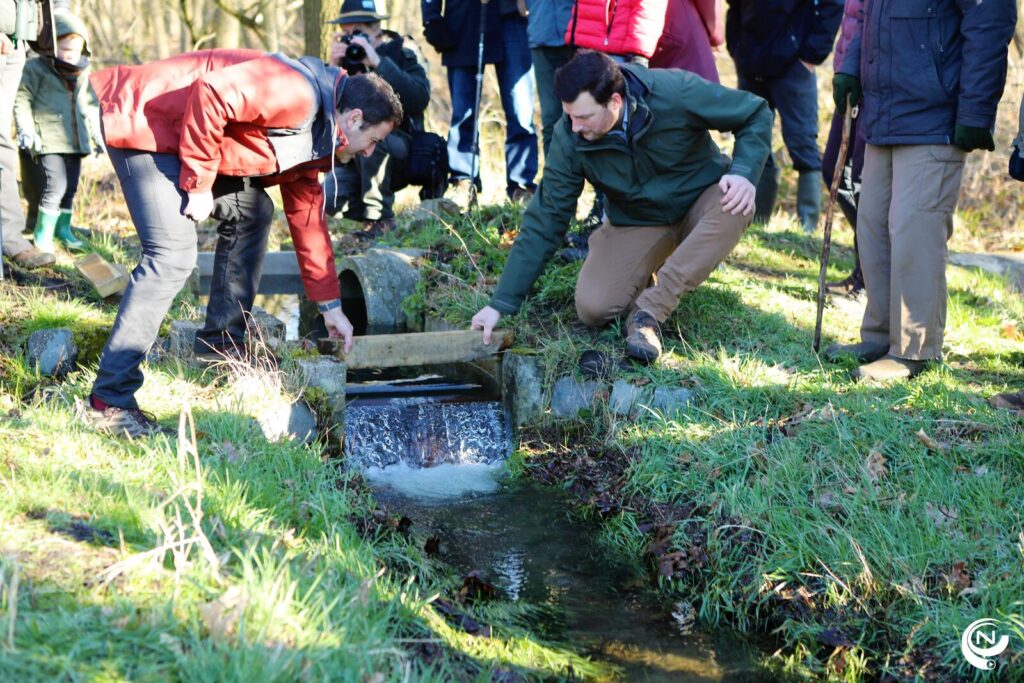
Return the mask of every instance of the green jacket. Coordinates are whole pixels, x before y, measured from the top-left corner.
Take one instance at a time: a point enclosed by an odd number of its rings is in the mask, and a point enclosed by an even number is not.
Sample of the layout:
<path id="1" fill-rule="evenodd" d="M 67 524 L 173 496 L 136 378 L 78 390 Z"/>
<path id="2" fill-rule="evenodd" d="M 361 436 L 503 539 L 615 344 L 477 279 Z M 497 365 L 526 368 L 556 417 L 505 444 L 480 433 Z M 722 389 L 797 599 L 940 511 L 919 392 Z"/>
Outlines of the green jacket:
<path id="1" fill-rule="evenodd" d="M 14 112 L 15 121 L 18 132 L 31 131 L 41 140 L 41 148 L 35 151 L 40 154 L 88 154 L 101 145 L 98 99 L 89 81 L 87 68 L 77 78 L 74 90 L 69 87 L 69 83 L 56 72 L 50 62 L 44 58 L 36 58 L 26 63 L 15 101 Z"/>
<path id="2" fill-rule="evenodd" d="M 556 125 L 540 188 L 524 212 L 519 233 L 489 305 L 504 314 L 515 314 L 533 284 L 564 239 L 585 179 L 605 194 L 608 219 L 613 226 L 669 225 L 680 221 L 701 193 L 727 173 L 742 176 L 756 185 L 770 151 L 773 116 L 765 100 L 752 94 L 711 83 L 689 72 L 673 69 L 648 69 L 635 65 L 621 66 L 626 80 L 629 118 L 626 136 L 610 133 L 592 143 L 573 133 L 570 120 L 564 114 Z M 733 132 L 736 141 L 731 163 L 712 140 L 709 129 Z"/>

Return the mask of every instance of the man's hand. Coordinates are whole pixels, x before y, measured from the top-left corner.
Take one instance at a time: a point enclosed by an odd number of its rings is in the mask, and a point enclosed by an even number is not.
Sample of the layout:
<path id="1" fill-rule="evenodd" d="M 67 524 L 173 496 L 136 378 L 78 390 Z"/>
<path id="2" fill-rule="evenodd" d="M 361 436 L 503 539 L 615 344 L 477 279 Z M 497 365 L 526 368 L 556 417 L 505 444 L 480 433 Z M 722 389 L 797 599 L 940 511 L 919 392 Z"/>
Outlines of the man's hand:
<path id="1" fill-rule="evenodd" d="M 343 58 L 349 45 L 340 41 L 343 34 L 339 32 L 334 34 L 334 38 L 331 46 L 328 63 L 332 66 L 340 67 Z"/>
<path id="2" fill-rule="evenodd" d="M 955 130 L 954 145 L 958 148 L 966 152 L 980 149 L 984 149 L 990 151 L 994 151 L 995 147 L 992 131 L 986 128 L 965 126 L 956 123 Z"/>
<path id="3" fill-rule="evenodd" d="M 41 149 L 41 141 L 39 137 L 33 133 L 25 131 L 17 133 L 17 141 L 19 148 L 28 152 L 34 154 Z"/>
<path id="4" fill-rule="evenodd" d="M 341 307 L 336 307 L 322 314 L 329 336 L 333 338 L 341 337 L 344 341 L 344 349 L 345 353 L 350 352 L 353 341 L 354 329 L 352 324 L 343 313 Z"/>
<path id="5" fill-rule="evenodd" d="M 211 191 L 205 192 L 192 192 L 188 194 L 188 201 L 184 210 L 184 215 L 198 223 L 207 219 L 213 211 L 214 207 L 214 199 Z"/>
<path id="6" fill-rule="evenodd" d="M 850 105 L 854 107 L 858 106 L 862 96 L 862 91 L 859 78 L 843 73 L 836 73 L 833 77 L 833 97 L 837 112 L 840 116 L 845 114 L 848 97 Z"/>
<path id="7" fill-rule="evenodd" d="M 471 330 L 483 330 L 483 341 L 484 345 L 490 345 L 492 338 L 492 334 L 493 330 L 501 318 L 501 313 L 495 309 L 489 306 L 485 306 L 472 318 L 471 325 Z"/>
<path id="8" fill-rule="evenodd" d="M 5 34 L 0 33 L 0 56 L 10 54 L 14 52 L 15 48 L 14 44 L 9 37 Z"/>
<path id="9" fill-rule="evenodd" d="M 740 175 L 722 175 L 719 186 L 724 195 L 721 201 L 723 210 L 733 215 L 749 215 L 753 212 L 755 205 L 755 186 L 748 180 Z"/>
<path id="10" fill-rule="evenodd" d="M 380 58 L 371 41 L 365 37 L 360 35 L 354 35 L 351 41 L 351 45 L 358 45 L 364 48 L 366 56 L 362 61 L 364 65 L 371 69 L 376 69 L 380 63 Z"/>

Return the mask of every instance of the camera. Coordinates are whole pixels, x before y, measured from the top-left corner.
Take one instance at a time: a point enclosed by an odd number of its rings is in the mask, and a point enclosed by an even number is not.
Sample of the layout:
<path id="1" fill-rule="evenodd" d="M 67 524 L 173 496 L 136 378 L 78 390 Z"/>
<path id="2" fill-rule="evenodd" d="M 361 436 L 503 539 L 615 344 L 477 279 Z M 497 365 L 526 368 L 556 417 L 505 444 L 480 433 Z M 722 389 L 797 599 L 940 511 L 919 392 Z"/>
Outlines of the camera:
<path id="1" fill-rule="evenodd" d="M 356 44 L 352 44 L 353 37 L 360 36 L 369 41 L 370 37 L 365 33 L 361 31 L 354 31 L 353 33 L 341 36 L 338 40 L 348 46 L 342 60 L 341 65 L 347 73 L 354 75 L 365 73 L 367 69 L 363 62 L 367 55 L 365 48 Z"/>

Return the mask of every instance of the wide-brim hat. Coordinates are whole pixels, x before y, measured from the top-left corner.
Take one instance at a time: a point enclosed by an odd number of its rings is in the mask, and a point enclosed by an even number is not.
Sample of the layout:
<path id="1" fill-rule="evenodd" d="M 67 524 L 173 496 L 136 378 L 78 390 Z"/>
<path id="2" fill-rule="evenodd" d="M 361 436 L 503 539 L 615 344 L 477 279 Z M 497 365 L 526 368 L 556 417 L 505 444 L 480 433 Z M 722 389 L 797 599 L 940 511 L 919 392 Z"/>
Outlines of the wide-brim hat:
<path id="1" fill-rule="evenodd" d="M 369 23 L 389 18 L 385 12 L 384 3 L 377 0 L 342 0 L 339 16 L 327 23 L 336 24 Z"/>

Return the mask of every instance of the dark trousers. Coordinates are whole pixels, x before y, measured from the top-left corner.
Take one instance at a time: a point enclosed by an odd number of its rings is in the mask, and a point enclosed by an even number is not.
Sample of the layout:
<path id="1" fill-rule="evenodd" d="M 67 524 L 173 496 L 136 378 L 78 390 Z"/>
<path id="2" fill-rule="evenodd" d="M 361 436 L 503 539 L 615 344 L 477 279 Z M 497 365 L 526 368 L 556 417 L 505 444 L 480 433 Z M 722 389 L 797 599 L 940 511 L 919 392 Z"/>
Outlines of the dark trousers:
<path id="1" fill-rule="evenodd" d="M 34 216 L 38 207 L 42 207 L 51 213 L 57 213 L 63 210 L 71 211 L 77 191 L 80 177 L 82 154 L 43 154 L 28 158 L 31 165 L 27 168 L 23 167 L 23 175 L 31 176 L 31 182 L 22 182 L 26 189 L 26 198 L 30 204 L 29 216 Z M 29 198 L 27 188 L 29 184 L 33 185 L 37 196 Z M 27 155 L 22 155 L 23 162 Z"/>
<path id="2" fill-rule="evenodd" d="M 554 125 L 563 114 L 561 102 L 555 94 L 554 85 L 554 77 L 555 71 L 568 62 L 575 53 L 575 48 L 568 46 L 549 47 L 548 46 L 531 48 L 533 65 L 541 111 L 542 127 L 542 146 L 546 157 L 551 143 Z"/>
<path id="3" fill-rule="evenodd" d="M 497 74 L 502 105 L 506 120 L 505 159 L 506 175 L 506 191 L 510 196 L 518 188 L 535 189 L 534 179 L 538 169 L 538 144 L 533 122 L 534 100 L 534 83 L 532 75 L 532 64 L 526 30 L 526 19 L 521 17 L 504 17 L 502 21 L 502 61 L 494 65 Z M 448 142 L 449 161 L 452 181 L 471 179 L 480 187 L 479 164 L 474 170 L 472 148 L 475 115 L 476 67 L 448 67 L 448 80 L 452 103 L 452 111 Z"/>
<path id="4" fill-rule="evenodd" d="M 109 337 L 100 359 L 92 394 L 108 404 L 125 408 L 137 407 L 135 393 L 144 382 L 140 364 L 157 337 L 160 326 L 175 298 L 190 276 L 197 261 L 196 223 L 182 215 L 187 196 L 177 185 L 181 164 L 176 155 L 109 148 L 109 154 L 142 246 L 141 260 L 132 272 Z M 250 179 L 220 177 L 215 186 L 215 216 L 219 221 L 219 237 L 207 324 L 201 334 L 207 339 L 219 332 L 244 336 L 244 310 L 249 312 L 261 272 L 263 255 L 274 206 L 264 190 L 253 185 Z"/>
<path id="5" fill-rule="evenodd" d="M 797 60 L 779 77 L 768 79 L 756 78 L 737 72 L 739 89 L 750 92 L 765 99 L 773 111 L 777 111 L 781 119 L 783 139 L 792 159 L 794 168 L 799 172 L 821 170 L 821 155 L 817 144 L 818 122 L 817 82 L 815 75 Z M 767 167 L 774 166 L 772 155 L 768 156 Z"/>

